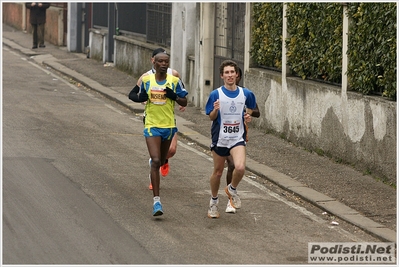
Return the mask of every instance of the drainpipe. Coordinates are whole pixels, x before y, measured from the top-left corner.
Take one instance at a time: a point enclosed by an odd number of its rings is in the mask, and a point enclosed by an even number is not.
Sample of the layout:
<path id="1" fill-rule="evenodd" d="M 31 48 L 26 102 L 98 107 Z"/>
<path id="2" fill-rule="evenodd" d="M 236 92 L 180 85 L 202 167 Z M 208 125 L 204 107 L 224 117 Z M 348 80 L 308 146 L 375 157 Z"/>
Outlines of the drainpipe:
<path id="1" fill-rule="evenodd" d="M 119 4 L 115 3 L 116 15 L 116 20 L 115 18 L 116 24 L 116 34 L 118 37 L 120 33 L 119 31 L 118 16 L 119 14 L 118 5 Z"/>
<path id="2" fill-rule="evenodd" d="M 106 61 L 111 62 L 113 62 L 114 42 L 115 28 L 115 4 L 117 3 L 108 3 L 108 27 L 107 50 L 106 57 L 107 55 Z"/>
<path id="3" fill-rule="evenodd" d="M 72 3 L 68 3 L 68 15 L 67 13 L 68 18 L 67 35 L 68 33 L 67 42 L 67 48 L 69 52 L 82 52 L 82 3 L 74 3 L 70 2 Z"/>
<path id="4" fill-rule="evenodd" d="M 27 22 L 26 17 L 27 15 L 25 3 L 23 3 L 22 6 L 23 6 L 22 13 L 22 29 L 25 33 L 27 30 Z"/>

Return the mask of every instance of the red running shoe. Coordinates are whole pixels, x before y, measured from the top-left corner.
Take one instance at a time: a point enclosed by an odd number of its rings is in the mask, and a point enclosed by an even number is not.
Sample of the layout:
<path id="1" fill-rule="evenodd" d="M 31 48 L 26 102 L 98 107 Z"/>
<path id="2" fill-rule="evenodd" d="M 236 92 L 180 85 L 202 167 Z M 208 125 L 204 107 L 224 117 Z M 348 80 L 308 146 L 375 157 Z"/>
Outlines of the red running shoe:
<path id="1" fill-rule="evenodd" d="M 162 176 L 164 177 L 168 175 L 170 167 L 169 166 L 168 161 L 166 161 L 166 163 L 160 167 L 160 171 Z"/>

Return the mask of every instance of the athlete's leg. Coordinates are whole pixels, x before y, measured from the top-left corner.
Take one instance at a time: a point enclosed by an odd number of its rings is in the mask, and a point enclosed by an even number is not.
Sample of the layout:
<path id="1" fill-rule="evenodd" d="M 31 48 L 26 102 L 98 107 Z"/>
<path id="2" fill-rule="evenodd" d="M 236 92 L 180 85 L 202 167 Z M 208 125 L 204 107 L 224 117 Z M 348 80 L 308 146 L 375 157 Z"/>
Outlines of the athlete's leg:
<path id="1" fill-rule="evenodd" d="M 168 159 L 174 156 L 176 152 L 177 148 L 177 132 L 173 137 L 171 142 L 170 145 L 166 159 Z"/>
<path id="2" fill-rule="evenodd" d="M 216 154 L 214 150 L 212 152 L 214 167 L 213 172 L 210 178 L 210 182 L 211 190 L 212 197 L 217 197 L 218 195 L 219 188 L 220 184 L 220 179 L 223 173 L 224 165 L 224 163 L 226 159 L 226 157 L 218 156 L 220 155 Z"/>
<path id="3" fill-rule="evenodd" d="M 146 137 L 146 142 L 148 150 L 150 155 L 151 161 L 151 168 L 150 172 L 151 182 L 153 189 L 153 195 L 155 196 L 159 196 L 159 183 L 160 185 L 159 169 L 161 162 L 161 138 L 160 136 L 156 136 L 154 137 Z"/>
<path id="4" fill-rule="evenodd" d="M 161 166 L 165 164 L 168 155 L 170 150 L 170 146 L 173 139 L 172 137 L 172 140 L 165 140 L 161 142 L 161 163 L 160 161 Z"/>
<path id="5" fill-rule="evenodd" d="M 232 176 L 234 169 L 234 163 L 231 155 L 230 155 L 226 158 L 227 164 L 226 182 L 227 186 L 228 185 L 230 184 L 232 180 Z M 225 212 L 228 213 L 236 213 L 236 208 L 233 207 L 230 202 L 230 198 L 227 203 L 226 209 Z"/>
<path id="6" fill-rule="evenodd" d="M 233 159 L 235 168 L 234 169 L 232 177 L 231 185 L 235 188 L 236 188 L 242 179 L 245 173 L 246 155 L 246 147 L 243 145 L 239 145 L 234 147 L 230 150 L 230 153 Z"/>
<path id="7" fill-rule="evenodd" d="M 226 158 L 227 163 L 227 167 L 226 180 L 227 185 L 231 183 L 232 179 L 232 175 L 234 168 L 234 163 L 231 155 Z"/>
<path id="8" fill-rule="evenodd" d="M 161 175 L 164 177 L 168 175 L 170 169 L 168 159 L 172 157 L 173 157 L 176 152 L 177 146 L 177 133 L 175 133 L 170 143 L 170 145 L 167 154 L 166 159 L 161 166 L 160 171 L 161 171 Z"/>

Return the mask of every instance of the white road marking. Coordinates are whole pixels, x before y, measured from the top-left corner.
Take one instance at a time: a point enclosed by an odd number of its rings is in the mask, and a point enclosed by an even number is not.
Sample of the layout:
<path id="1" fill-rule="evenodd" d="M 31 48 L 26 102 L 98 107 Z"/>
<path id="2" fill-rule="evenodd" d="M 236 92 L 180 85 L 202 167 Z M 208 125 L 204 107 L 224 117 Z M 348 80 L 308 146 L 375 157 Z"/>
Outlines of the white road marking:
<path id="1" fill-rule="evenodd" d="M 105 104 L 105 106 L 112 110 L 121 115 L 124 115 L 127 114 L 114 107 L 108 104 Z"/>

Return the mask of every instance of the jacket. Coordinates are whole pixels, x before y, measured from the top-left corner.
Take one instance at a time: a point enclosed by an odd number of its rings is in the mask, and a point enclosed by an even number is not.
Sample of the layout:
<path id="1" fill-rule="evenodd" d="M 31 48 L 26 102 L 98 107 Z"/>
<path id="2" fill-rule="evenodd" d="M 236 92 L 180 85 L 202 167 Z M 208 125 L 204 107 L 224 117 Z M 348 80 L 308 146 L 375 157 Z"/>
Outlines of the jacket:
<path id="1" fill-rule="evenodd" d="M 44 24 L 46 21 L 46 8 L 47 10 L 50 6 L 50 3 L 42 3 L 42 6 L 40 7 L 38 6 L 39 2 L 38 4 L 37 2 L 35 6 L 32 6 L 32 3 L 26 3 L 26 8 L 30 9 L 30 23 L 33 24 Z"/>

